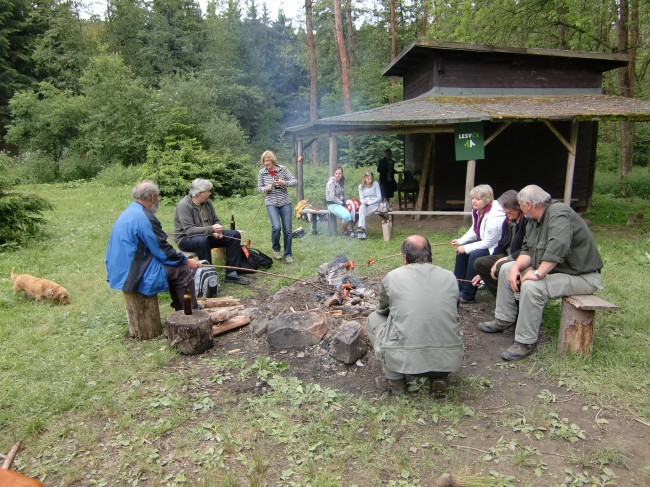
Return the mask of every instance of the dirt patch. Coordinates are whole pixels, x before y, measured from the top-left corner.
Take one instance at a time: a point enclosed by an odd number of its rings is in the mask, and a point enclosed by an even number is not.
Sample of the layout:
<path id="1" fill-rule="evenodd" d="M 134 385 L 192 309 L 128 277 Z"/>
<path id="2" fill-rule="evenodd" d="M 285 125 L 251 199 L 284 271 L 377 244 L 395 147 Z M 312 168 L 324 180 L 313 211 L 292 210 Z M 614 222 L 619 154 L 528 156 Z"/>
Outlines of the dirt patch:
<path id="1" fill-rule="evenodd" d="M 608 464 L 616 476 L 617 485 L 650 485 L 648 479 L 641 471 L 648 461 L 649 427 L 628 411 L 621 411 L 598 404 L 594 398 L 580 397 L 534 370 L 545 366 L 535 356 L 515 364 L 502 361 L 499 354 L 512 343 L 513 334 L 484 334 L 476 326 L 479 321 L 493 319 L 494 300 L 485 290 L 478 292 L 476 304 L 460 306 L 459 319 L 464 338 L 466 353 L 461 369 L 450 376 L 449 401 L 459 402 L 476 413 L 457 427 L 465 432 L 455 444 L 457 448 L 467 448 L 480 457 L 499 448 L 507 438 L 516 438 L 536 449 L 542 457 L 538 462 L 545 466 L 544 483 L 534 477 L 532 466 L 529 485 L 549 485 L 549 473 L 558 480 L 557 486 L 565 479 L 564 468 L 572 467 L 574 479 L 581 471 L 600 476 L 603 466 L 592 463 L 606 452 L 616 452 L 617 464 Z M 216 337 L 214 353 L 246 358 L 252 362 L 263 356 L 289 363 L 288 373 L 306 382 L 312 382 L 352 394 L 383 400 L 391 400 L 390 396 L 376 389 L 373 378 L 381 374 L 381 368 L 370 347 L 367 354 L 355 364 L 347 365 L 334 359 L 328 352 L 331 339 L 342 320 L 364 323 L 367 316 L 374 308 L 373 299 L 361 300 L 359 305 L 324 307 L 324 302 L 332 295 L 322 288 L 298 282 L 266 297 L 263 289 L 258 289 L 260 298 L 242 300 L 253 317 L 251 326 Z M 259 325 L 278 316 L 298 311 L 321 309 L 328 315 L 330 331 L 320 344 L 303 349 L 273 350 L 268 346 L 265 333 L 259 331 Z M 360 287 L 378 292 L 381 280 L 370 278 L 359 278 Z M 512 474 L 521 479 L 522 469 L 501 464 L 498 470 L 511 469 Z M 538 439 L 535 434 L 538 427 L 545 427 L 543 438 Z M 581 457 L 592 459 L 588 465 L 579 465 Z M 234 384 L 230 387 L 251 389 L 252 385 Z M 573 443 L 568 440 L 574 435 L 585 436 Z M 551 346 L 543 336 L 539 347 Z M 426 390 L 422 389 L 411 394 L 426 395 Z M 326 283 L 321 279 L 313 279 L 321 287 Z"/>

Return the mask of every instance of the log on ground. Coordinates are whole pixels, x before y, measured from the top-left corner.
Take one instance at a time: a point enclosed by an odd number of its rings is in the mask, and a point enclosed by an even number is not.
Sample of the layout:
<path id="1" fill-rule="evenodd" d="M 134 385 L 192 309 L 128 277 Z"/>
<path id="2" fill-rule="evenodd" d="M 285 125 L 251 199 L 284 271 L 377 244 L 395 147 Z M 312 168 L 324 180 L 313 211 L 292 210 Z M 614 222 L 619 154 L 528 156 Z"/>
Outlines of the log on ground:
<path id="1" fill-rule="evenodd" d="M 233 306 L 213 308 L 206 308 L 204 309 L 210 316 L 213 325 L 227 320 L 237 315 L 245 308 L 242 304 L 237 306 Z"/>
<path id="2" fill-rule="evenodd" d="M 214 298 L 201 298 L 197 299 L 198 303 L 201 304 L 206 308 L 210 308 L 231 306 L 235 306 L 241 304 L 240 300 L 231 296 L 224 296 L 226 297 Z"/>
<path id="3" fill-rule="evenodd" d="M 212 336 L 216 336 L 220 334 L 224 333 L 230 330 L 241 327 L 250 323 L 251 319 L 249 315 L 245 314 L 240 314 L 228 320 L 218 324 L 212 326 Z"/>

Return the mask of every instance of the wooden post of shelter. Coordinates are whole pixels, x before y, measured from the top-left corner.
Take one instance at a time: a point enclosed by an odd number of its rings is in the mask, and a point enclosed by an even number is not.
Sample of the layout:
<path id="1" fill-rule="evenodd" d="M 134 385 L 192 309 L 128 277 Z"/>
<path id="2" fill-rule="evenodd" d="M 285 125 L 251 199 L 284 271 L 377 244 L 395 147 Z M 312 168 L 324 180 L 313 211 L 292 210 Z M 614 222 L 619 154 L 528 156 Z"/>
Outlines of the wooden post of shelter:
<path id="1" fill-rule="evenodd" d="M 298 202 L 304 199 L 303 171 L 303 143 L 302 139 L 297 141 L 297 147 L 296 170 L 296 176 L 298 183 L 296 189 L 296 196 Z"/>
<path id="2" fill-rule="evenodd" d="M 330 135 L 329 140 L 329 175 L 333 177 L 335 169 L 338 165 L 338 141 L 336 135 Z M 337 227 L 336 218 L 334 214 L 330 214 L 328 221 L 328 229 L 331 235 L 337 233 Z"/>
<path id="3" fill-rule="evenodd" d="M 466 178 L 465 189 L 465 193 L 464 212 L 471 212 L 472 210 L 471 200 L 470 193 L 475 184 L 476 160 L 467 160 Z M 466 226 L 471 225 L 472 218 L 471 215 L 465 215 L 463 224 Z"/>
<path id="4" fill-rule="evenodd" d="M 552 123 L 546 119 L 544 122 L 549 129 L 566 148 L 568 152 L 567 165 L 565 180 L 564 196 L 563 200 L 565 204 L 570 204 L 571 200 L 576 156 L 578 129 L 578 121 L 572 118 L 571 126 L 570 141 L 567 141 Z"/>
<path id="5" fill-rule="evenodd" d="M 432 160 L 431 154 L 433 145 L 433 139 L 434 135 L 432 133 L 427 140 L 425 151 L 425 155 L 418 194 L 417 201 L 415 207 L 415 211 L 422 211 L 423 204 L 426 190 L 429 172 Z M 416 221 L 420 221 L 420 215 L 415 215 L 414 218 Z M 433 193 L 433 186 L 431 189 Z"/>

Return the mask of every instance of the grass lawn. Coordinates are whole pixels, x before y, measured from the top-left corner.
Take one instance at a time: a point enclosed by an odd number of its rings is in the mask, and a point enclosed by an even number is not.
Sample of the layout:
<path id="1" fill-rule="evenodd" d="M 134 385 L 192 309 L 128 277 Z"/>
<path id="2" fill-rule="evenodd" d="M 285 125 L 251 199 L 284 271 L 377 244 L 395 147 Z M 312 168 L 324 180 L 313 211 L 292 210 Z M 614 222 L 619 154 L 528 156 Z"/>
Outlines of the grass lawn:
<path id="1" fill-rule="evenodd" d="M 103 258 L 112 223 L 131 200 L 129 187 L 110 187 L 94 183 L 20 187 L 21 192 L 36 192 L 54 204 L 41 240 L 18 251 L 0 253 L 0 452 L 5 454 L 16 441 L 23 440 L 27 446 L 18 456 L 14 467 L 42 480 L 46 485 L 424 485 L 424 470 L 449 468 L 447 446 L 434 444 L 440 460 L 409 464 L 408 442 L 401 441 L 402 432 L 425 421 L 461 423 L 466 413 L 463 404 L 451 401 L 433 406 L 402 400 L 373 403 L 313 384 L 297 384 L 291 373 L 262 357 L 254 364 L 226 358 L 214 363 L 213 383 L 265 374 L 274 389 L 269 395 L 244 394 L 218 398 L 184 393 L 200 386 L 200 380 L 162 338 L 139 343 L 125 338 L 127 328 L 121 293 L 108 289 Z M 650 427 L 650 311 L 646 275 L 650 268 L 650 240 L 647 223 L 639 227 L 625 227 L 627 212 L 643 212 L 650 217 L 648 200 L 623 200 L 596 194 L 588 218 L 604 261 L 602 297 L 621 306 L 621 312 L 598 314 L 593 355 L 556 357 L 529 373 L 540 380 L 561 381 L 568 389 L 593 397 L 594 403 L 633 413 L 640 420 L 638 428 Z M 254 246 L 270 254 L 270 226 L 263 207 L 256 218 L 261 196 L 255 195 L 215 202 L 217 212 L 226 224 L 232 214 Z M 13 294 L 9 274 L 14 266 L 16 271 L 51 278 L 69 289 L 72 301 L 70 306 L 55 306 Z M 381 239 L 379 226 L 374 226 L 362 247 L 353 239 L 337 239 L 338 251 L 359 262 L 399 251 L 401 240 L 415 230 L 402 225 L 390 243 Z M 328 238 L 311 238 L 294 242 L 295 264 L 281 269 L 293 277 L 311 277 L 330 251 Z M 453 253 L 434 246 L 434 262 L 452 269 Z M 158 212 L 164 228 L 172 232 L 173 201 Z M 292 281 L 259 275 L 271 294 Z M 307 198 L 321 201 L 323 187 L 311 179 L 305 186 Z M 348 191 L 353 194 L 364 168 L 346 172 Z M 384 260 L 381 265 L 358 270 L 381 275 L 398 263 Z M 485 485 L 523 485 L 495 473 Z M 481 468 L 454 458 L 455 470 L 471 473 Z M 427 235 L 432 242 L 450 241 L 451 232 L 433 232 Z M 541 483 L 533 485 L 586 485 L 574 474 L 570 483 Z M 160 296 L 161 315 L 169 314 L 169 296 Z M 239 298 L 251 297 L 251 290 L 243 286 L 235 290 Z M 557 309 L 545 314 L 545 320 L 557 322 Z M 390 469 L 377 455 L 390 457 Z M 355 469 L 362 473 L 351 483 Z M 374 434 L 356 434 L 364 428 Z M 644 479 L 650 483 L 648 465 Z"/>

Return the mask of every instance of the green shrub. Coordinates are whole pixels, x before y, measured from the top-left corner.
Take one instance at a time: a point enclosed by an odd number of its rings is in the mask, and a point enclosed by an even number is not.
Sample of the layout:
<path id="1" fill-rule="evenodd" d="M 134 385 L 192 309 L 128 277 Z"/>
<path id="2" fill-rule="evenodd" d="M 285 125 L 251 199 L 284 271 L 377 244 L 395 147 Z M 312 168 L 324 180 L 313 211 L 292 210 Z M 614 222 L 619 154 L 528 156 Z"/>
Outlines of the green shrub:
<path id="1" fill-rule="evenodd" d="M 150 147 L 147 156 L 147 160 L 142 171 L 142 177 L 153 180 L 158 184 L 163 197 L 181 197 L 186 194 L 192 180 L 199 177 L 211 180 L 215 186 L 214 191 L 222 197 L 230 197 L 234 195 L 243 195 L 255 184 L 250 171 L 250 164 L 248 156 L 234 156 L 228 149 L 224 149 L 218 153 L 206 152 L 196 139 L 184 139 L 168 143 L 164 150 L 154 147 Z"/>
<path id="2" fill-rule="evenodd" d="M 650 198 L 650 173 L 647 168 L 634 167 L 628 175 L 622 180 L 618 173 L 609 172 L 600 170 L 596 171 L 594 183 L 594 192 L 598 194 L 607 194 L 619 197 L 635 197 L 647 199 Z"/>
<path id="3" fill-rule="evenodd" d="M 136 182 L 141 178 L 142 167 L 130 166 L 126 167 L 118 163 L 109 166 L 105 168 L 96 176 L 95 180 L 100 184 L 111 187 L 118 186 L 134 186 Z"/>
<path id="4" fill-rule="evenodd" d="M 7 175 L 7 170 L 11 165 L 11 158 L 0 152 L 0 249 L 4 249 L 18 246 L 39 236 L 41 232 L 41 226 L 46 222 L 41 213 L 54 207 L 41 197 L 35 195 L 13 192 L 9 190 L 17 182 Z"/>

